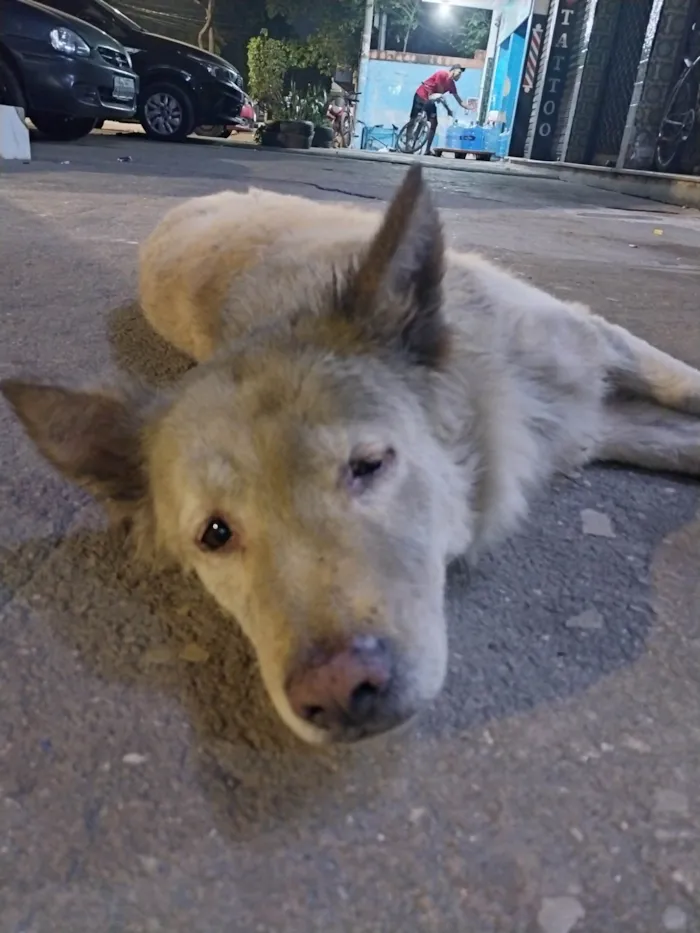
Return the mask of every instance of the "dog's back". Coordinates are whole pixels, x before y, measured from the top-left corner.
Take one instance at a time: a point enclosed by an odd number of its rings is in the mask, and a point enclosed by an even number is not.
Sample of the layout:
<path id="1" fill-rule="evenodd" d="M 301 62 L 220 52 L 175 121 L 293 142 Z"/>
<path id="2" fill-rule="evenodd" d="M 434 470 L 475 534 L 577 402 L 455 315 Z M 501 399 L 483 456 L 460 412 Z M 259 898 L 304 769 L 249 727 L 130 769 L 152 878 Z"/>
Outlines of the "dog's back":
<path id="1" fill-rule="evenodd" d="M 294 196 L 253 189 L 244 194 L 227 191 L 185 202 L 171 210 L 141 247 L 139 288 L 142 307 L 147 320 L 162 337 L 199 362 L 210 357 L 220 343 L 238 337 L 269 319 L 278 319 L 311 302 L 319 284 L 329 283 L 334 267 L 346 264 L 371 238 L 381 222 L 381 214 L 342 204 L 315 202 Z"/>

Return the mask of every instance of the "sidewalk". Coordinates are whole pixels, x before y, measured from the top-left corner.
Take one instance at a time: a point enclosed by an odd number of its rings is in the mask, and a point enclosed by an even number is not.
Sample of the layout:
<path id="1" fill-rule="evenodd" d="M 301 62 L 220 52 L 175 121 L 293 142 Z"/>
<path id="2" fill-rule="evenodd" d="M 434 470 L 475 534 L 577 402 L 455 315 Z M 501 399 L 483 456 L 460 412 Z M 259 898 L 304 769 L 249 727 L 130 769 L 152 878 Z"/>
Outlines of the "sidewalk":
<path id="1" fill-rule="evenodd" d="M 627 170 L 560 162 L 544 162 L 521 159 L 495 160 L 488 162 L 471 159 L 459 160 L 449 156 L 438 158 L 405 155 L 397 152 L 381 152 L 352 149 L 273 149 L 275 153 L 289 153 L 324 159 L 347 159 L 388 164 L 409 165 L 418 159 L 429 168 L 455 172 L 465 172 L 517 176 L 575 182 L 591 187 L 681 207 L 700 209 L 700 177 L 681 175 L 661 174 L 645 171 Z M 223 140 L 207 139 L 208 144 L 252 150 L 264 148 L 255 145 L 248 134 Z M 141 133 L 138 125 L 107 122 L 102 132 L 121 134 Z"/>
<path id="2" fill-rule="evenodd" d="M 411 164 L 417 159 L 432 168 L 455 172 L 477 172 L 489 174 L 518 175 L 565 181 L 574 181 L 592 187 L 682 207 L 700 209 L 700 177 L 666 174 L 645 171 L 627 170 L 559 162 L 541 162 L 523 159 L 494 160 L 487 162 L 470 159 L 460 160 L 450 157 L 433 158 L 422 156 L 410 156 L 395 152 L 376 152 L 364 150 L 338 149 L 280 150 L 274 151 L 302 153 L 316 158 L 351 159 L 396 164 Z M 228 141 L 228 145 L 250 147 L 251 143 L 238 142 L 234 139 Z"/>

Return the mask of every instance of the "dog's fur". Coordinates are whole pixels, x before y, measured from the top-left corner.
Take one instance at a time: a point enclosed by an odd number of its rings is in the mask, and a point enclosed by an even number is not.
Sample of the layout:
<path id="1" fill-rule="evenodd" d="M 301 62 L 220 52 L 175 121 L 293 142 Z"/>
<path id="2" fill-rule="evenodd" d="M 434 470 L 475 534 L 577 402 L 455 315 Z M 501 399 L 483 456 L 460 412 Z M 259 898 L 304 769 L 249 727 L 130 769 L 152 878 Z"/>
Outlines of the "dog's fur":
<path id="1" fill-rule="evenodd" d="M 554 474 L 597 459 L 698 474 L 700 465 L 700 373 L 577 305 L 550 296 L 477 257 L 444 250 L 439 220 L 417 168 L 411 169 L 385 214 L 260 191 L 226 192 L 190 201 L 172 209 L 142 247 L 139 290 L 144 314 L 156 331 L 199 363 L 172 392 L 143 400 L 108 391 L 84 392 L 18 381 L 4 382 L 3 390 L 43 454 L 69 477 L 88 487 L 130 521 L 138 547 L 165 553 L 196 574 L 222 607 L 236 617 L 257 652 L 266 689 L 283 720 L 307 742 L 358 738 L 359 732 L 333 736 L 294 715 L 284 689 L 290 670 L 311 651 L 351 635 L 373 635 L 392 640 L 399 670 L 392 715 L 375 732 L 406 719 L 440 691 L 447 654 L 443 598 L 446 564 L 458 554 L 472 558 L 510 532 L 526 512 L 529 494 Z M 212 516 L 224 517 L 235 531 L 233 546 L 208 554 L 197 543 Z M 383 464 L 369 477 L 352 473 L 357 460 Z"/>

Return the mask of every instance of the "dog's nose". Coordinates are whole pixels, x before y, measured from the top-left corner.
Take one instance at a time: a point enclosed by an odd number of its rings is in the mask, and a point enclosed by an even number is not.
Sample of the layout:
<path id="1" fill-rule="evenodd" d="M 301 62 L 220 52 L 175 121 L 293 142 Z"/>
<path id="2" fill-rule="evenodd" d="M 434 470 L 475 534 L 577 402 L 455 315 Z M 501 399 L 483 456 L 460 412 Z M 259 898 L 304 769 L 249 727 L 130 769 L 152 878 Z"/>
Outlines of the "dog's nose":
<path id="1" fill-rule="evenodd" d="M 300 665 L 287 682 L 287 696 L 296 715 L 320 728 L 334 732 L 352 727 L 376 726 L 380 729 L 394 672 L 392 652 L 387 641 L 370 636 L 360 636 L 354 638 L 334 652 Z"/>

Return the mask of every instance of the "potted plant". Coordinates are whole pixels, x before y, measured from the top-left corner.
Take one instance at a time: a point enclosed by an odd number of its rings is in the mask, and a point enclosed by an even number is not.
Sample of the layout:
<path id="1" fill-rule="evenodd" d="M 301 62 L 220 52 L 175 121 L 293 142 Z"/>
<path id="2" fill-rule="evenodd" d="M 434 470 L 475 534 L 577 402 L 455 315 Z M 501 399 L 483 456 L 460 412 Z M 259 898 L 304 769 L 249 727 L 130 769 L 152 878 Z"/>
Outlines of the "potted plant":
<path id="1" fill-rule="evenodd" d="M 308 149 L 312 146 L 330 148 L 333 142 L 333 133 L 326 116 L 326 96 L 322 88 L 311 87 L 302 93 L 292 81 L 287 92 L 272 112 L 276 119 L 269 121 L 259 134 L 261 145 L 288 148 Z"/>
<path id="2" fill-rule="evenodd" d="M 270 38 L 266 29 L 262 29 L 261 34 L 250 39 L 248 45 L 249 92 L 257 101 L 265 122 L 256 130 L 255 139 L 263 145 L 281 146 L 281 121 L 287 106 L 284 94 L 284 80 L 289 64 L 290 52 L 287 42 Z"/>
<path id="3" fill-rule="evenodd" d="M 334 132 L 328 114 L 328 99 L 322 87 L 309 88 L 306 98 L 306 117 L 313 123 L 314 129 L 311 145 L 318 148 L 333 148 Z"/>

